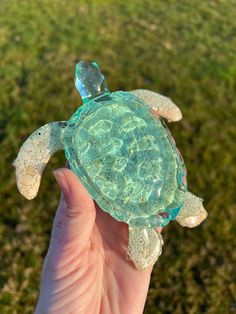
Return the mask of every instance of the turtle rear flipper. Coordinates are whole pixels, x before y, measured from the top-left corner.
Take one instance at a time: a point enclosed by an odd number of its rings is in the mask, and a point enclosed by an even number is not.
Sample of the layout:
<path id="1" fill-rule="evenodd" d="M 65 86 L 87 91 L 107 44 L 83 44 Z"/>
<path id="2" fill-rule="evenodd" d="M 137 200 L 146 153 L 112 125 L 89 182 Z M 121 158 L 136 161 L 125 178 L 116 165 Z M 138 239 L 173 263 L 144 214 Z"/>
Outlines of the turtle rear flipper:
<path id="1" fill-rule="evenodd" d="M 128 254 L 127 252 L 128 257 L 135 265 L 137 269 L 142 272 L 146 271 L 149 267 L 153 266 L 162 252 L 162 246 L 164 243 L 161 234 L 154 229 L 148 228 L 143 228 L 133 227 L 129 226 L 129 233 Z"/>
<path id="2" fill-rule="evenodd" d="M 45 125 L 41 127 L 29 136 L 27 140 L 23 144 L 13 165 L 16 169 L 16 176 L 17 186 L 21 194 L 28 199 L 33 199 L 37 195 L 43 171 L 49 160 L 54 153 L 59 150 L 61 150 L 65 147 L 61 141 L 61 133 L 67 124 L 67 122 L 62 121 L 60 122 L 53 122 Z"/>
<path id="3" fill-rule="evenodd" d="M 177 217 L 176 216 L 176 220 L 181 226 L 186 227 L 192 228 L 198 226 L 202 221 L 206 219 L 207 215 L 208 215 L 206 210 L 205 209 L 202 204 L 203 200 L 190 192 L 187 192 L 186 199 L 184 205 L 181 209 Z"/>

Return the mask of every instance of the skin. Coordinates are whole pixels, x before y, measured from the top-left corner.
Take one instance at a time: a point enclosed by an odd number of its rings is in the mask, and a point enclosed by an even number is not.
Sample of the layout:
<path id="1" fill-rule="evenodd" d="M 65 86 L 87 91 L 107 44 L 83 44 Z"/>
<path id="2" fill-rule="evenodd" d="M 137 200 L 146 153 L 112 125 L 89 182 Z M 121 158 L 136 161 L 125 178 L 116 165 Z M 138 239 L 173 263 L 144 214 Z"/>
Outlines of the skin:
<path id="1" fill-rule="evenodd" d="M 53 173 L 62 192 L 60 202 L 55 216 L 49 248 L 45 259 L 41 276 L 41 282 L 40 293 L 36 309 L 36 314 L 62 313 L 72 314 L 76 313 L 85 314 L 91 313 L 110 314 L 124 313 L 135 314 L 143 313 L 144 306 L 147 295 L 152 267 L 143 273 L 138 272 L 132 263 L 127 259 L 128 229 L 127 224 L 115 220 L 109 215 L 102 211 L 91 198 L 76 176 L 69 169 L 61 168 Z"/>

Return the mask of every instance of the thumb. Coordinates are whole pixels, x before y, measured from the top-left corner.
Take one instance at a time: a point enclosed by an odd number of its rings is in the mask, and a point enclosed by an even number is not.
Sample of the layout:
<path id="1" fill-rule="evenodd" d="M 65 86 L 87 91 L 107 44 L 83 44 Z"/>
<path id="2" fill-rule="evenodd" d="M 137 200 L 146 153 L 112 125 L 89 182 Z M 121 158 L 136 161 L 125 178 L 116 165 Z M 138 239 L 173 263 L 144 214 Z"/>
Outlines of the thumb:
<path id="1" fill-rule="evenodd" d="M 61 187 L 62 195 L 53 224 L 52 237 L 51 242 L 60 247 L 60 250 L 70 247 L 70 248 L 75 247 L 76 251 L 81 250 L 87 246 L 94 225 L 96 213 L 94 203 L 84 186 L 80 182 L 76 175 L 70 170 L 65 168 L 61 168 L 53 172 L 60 189 Z"/>

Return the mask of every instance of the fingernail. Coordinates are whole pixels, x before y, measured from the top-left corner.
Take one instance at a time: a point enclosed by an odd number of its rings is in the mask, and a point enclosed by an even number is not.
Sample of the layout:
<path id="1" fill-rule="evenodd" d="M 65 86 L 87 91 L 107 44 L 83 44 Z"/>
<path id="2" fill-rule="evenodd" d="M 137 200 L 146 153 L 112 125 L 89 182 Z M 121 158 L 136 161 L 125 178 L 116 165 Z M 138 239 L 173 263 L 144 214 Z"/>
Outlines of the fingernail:
<path id="1" fill-rule="evenodd" d="M 67 181 L 63 172 L 64 171 L 59 170 L 55 170 L 54 172 L 53 170 L 53 173 L 57 182 L 59 186 L 63 192 L 68 193 L 70 191 L 69 187 L 67 183 Z"/>

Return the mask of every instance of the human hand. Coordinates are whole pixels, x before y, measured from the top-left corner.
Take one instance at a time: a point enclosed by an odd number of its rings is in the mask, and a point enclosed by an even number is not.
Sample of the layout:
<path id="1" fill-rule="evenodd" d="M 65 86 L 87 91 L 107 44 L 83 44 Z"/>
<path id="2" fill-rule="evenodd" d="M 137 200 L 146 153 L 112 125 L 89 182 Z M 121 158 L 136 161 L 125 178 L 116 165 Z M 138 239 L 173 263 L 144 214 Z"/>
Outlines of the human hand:
<path id="1" fill-rule="evenodd" d="M 128 225 L 117 221 L 108 214 L 102 211 L 89 195 L 76 176 L 71 170 L 62 168 L 55 171 L 55 177 L 62 191 L 60 202 L 55 216 L 49 248 L 44 263 L 41 278 L 40 294 L 36 309 L 36 314 L 78 314 L 112 314 L 121 313 L 137 314 L 142 313 L 147 295 L 152 268 L 143 273 L 138 272 L 132 263 L 126 258 L 128 242 Z"/>

